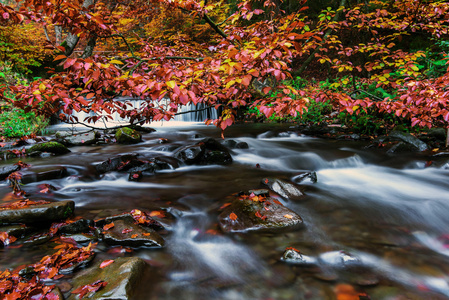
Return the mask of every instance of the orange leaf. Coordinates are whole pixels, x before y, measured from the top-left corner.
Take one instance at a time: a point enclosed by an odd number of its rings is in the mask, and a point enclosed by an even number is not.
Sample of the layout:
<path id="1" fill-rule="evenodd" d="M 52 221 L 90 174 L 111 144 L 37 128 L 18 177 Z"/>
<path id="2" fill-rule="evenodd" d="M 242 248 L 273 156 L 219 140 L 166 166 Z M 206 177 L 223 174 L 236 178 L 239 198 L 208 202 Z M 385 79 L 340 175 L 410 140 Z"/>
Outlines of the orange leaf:
<path id="1" fill-rule="evenodd" d="M 141 233 L 145 236 L 150 236 L 152 234 L 150 233 Z"/>
<path id="2" fill-rule="evenodd" d="M 105 225 L 104 225 L 103 229 L 106 230 L 108 230 L 114 227 L 115 226 L 113 222 L 110 223 Z"/>
<path id="3" fill-rule="evenodd" d="M 135 234 L 131 235 L 131 238 L 137 238 L 138 236 L 138 234 Z"/>
<path id="4" fill-rule="evenodd" d="M 104 268 L 108 266 L 114 262 L 114 260 L 107 260 L 103 261 L 100 265 L 100 268 Z"/>
<path id="5" fill-rule="evenodd" d="M 235 213 L 231 213 L 229 216 L 230 219 L 234 221 L 237 219 L 237 215 Z"/>
<path id="6" fill-rule="evenodd" d="M 289 214 L 285 214 L 284 217 L 290 219 L 294 218 L 293 217 L 293 216 Z"/>

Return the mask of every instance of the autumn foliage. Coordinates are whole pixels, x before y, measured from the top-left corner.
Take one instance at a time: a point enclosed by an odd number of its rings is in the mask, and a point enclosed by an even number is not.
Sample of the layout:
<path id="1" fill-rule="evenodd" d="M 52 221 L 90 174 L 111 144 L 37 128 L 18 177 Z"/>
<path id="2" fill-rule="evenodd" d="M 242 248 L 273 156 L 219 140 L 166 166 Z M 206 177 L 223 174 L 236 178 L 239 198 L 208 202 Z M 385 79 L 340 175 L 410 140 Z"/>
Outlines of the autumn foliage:
<path id="1" fill-rule="evenodd" d="M 302 113 L 312 101 L 330 101 L 335 108 L 350 114 L 358 114 L 369 109 L 410 120 L 412 125 L 427 126 L 447 126 L 449 119 L 447 107 L 449 77 L 447 69 L 437 74 L 425 71 L 422 62 L 426 60 L 426 51 L 412 46 L 417 37 L 429 44 L 436 44 L 448 38 L 448 3 L 443 1 L 342 1 L 336 6 L 333 0 L 320 13 L 308 15 L 307 0 L 294 5 L 270 0 L 237 2 L 184 0 L 170 1 L 126 1 L 118 2 L 70 1 L 56 0 L 44 2 L 28 0 L 15 7 L 0 5 L 0 25 L 5 26 L 17 26 L 30 22 L 44 29 L 47 37 L 45 49 L 52 50 L 54 63 L 47 78 L 37 80 L 26 86 L 21 85 L 2 87 L 15 95 L 14 105 L 47 116 L 57 114 L 62 120 L 88 123 L 110 118 L 116 113 L 134 124 L 173 119 L 181 105 L 202 103 L 207 106 L 221 108 L 222 114 L 218 119 L 205 121 L 223 129 L 235 122 L 238 108 L 253 106 L 266 116 L 295 116 Z M 319 88 L 311 83 L 299 89 L 289 84 L 293 72 L 305 77 L 326 74 L 334 81 L 329 88 Z M 127 100 L 117 101 L 118 96 L 145 100 L 144 106 L 135 109 Z M 365 90 L 366 84 L 374 85 L 385 93 L 381 96 L 374 96 Z M 85 120 L 79 120 L 70 114 L 81 111 L 97 113 Z M 443 55 L 437 63 L 444 65 L 448 56 Z M 442 48 L 431 51 L 443 53 Z"/>

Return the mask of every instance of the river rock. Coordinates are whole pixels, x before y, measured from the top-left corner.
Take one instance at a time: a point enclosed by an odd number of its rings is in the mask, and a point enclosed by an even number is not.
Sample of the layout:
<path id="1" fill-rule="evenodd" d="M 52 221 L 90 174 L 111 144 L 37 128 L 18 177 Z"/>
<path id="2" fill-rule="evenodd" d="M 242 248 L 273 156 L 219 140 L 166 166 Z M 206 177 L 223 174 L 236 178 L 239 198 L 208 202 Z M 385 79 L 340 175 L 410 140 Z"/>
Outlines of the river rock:
<path id="1" fill-rule="evenodd" d="M 26 184 L 34 182 L 45 181 L 63 178 L 69 176 L 66 168 L 62 166 L 52 167 L 49 167 L 39 168 L 39 167 L 27 169 L 26 171 L 21 171 L 22 176 L 21 181 L 22 184 Z"/>
<path id="2" fill-rule="evenodd" d="M 30 205 L 26 207 L 13 209 L 7 208 L 0 208 L 0 224 L 26 223 L 26 224 L 51 222 L 67 218 L 73 214 L 75 205 L 74 201 L 68 200 L 60 201 L 44 204 Z"/>
<path id="3" fill-rule="evenodd" d="M 128 164 L 132 161 L 137 161 L 137 155 L 135 154 L 126 154 L 120 156 L 114 157 L 95 165 L 96 171 L 101 174 L 112 171 L 117 171 L 124 166 Z"/>
<path id="4" fill-rule="evenodd" d="M 0 168 L 0 180 L 4 180 L 12 173 L 20 170 L 21 169 L 19 165 L 8 165 L 10 166 L 5 166 Z"/>
<path id="5" fill-rule="evenodd" d="M 185 146 L 175 151 L 174 156 L 176 158 L 188 165 L 196 164 L 203 165 L 209 165 L 214 164 L 223 165 L 232 164 L 232 158 L 227 148 L 212 138 L 206 138 L 196 144 L 192 145 Z"/>
<path id="6" fill-rule="evenodd" d="M 82 219 L 72 220 L 66 220 L 66 222 L 52 224 L 52 228 L 58 229 L 57 230 L 57 232 L 61 234 L 76 234 L 89 232 L 95 226 L 95 222 L 93 220 L 81 218 Z"/>
<path id="7" fill-rule="evenodd" d="M 83 133 L 71 134 L 70 132 L 66 131 L 59 131 L 55 133 L 55 136 L 58 142 L 68 146 L 73 146 L 88 145 L 95 144 L 97 141 L 100 135 L 99 133 L 95 131 L 91 131 Z"/>
<path id="8" fill-rule="evenodd" d="M 399 131 L 392 131 L 389 135 L 390 140 L 392 138 L 398 139 L 407 144 L 411 145 L 415 151 L 419 151 L 420 152 L 425 151 L 429 149 L 427 144 L 415 137 L 408 133 L 403 132 Z"/>
<path id="9" fill-rule="evenodd" d="M 85 285 L 94 283 L 100 279 L 108 284 L 94 293 L 89 293 L 85 296 L 90 299 L 113 300 L 125 300 L 134 299 L 133 295 L 141 281 L 143 277 L 145 269 L 147 265 L 143 259 L 135 257 L 121 257 L 116 259 L 115 259 L 113 263 L 103 268 L 100 268 L 100 262 L 95 265 L 91 268 L 84 270 L 74 277 L 73 290 Z M 79 300 L 78 295 L 72 294 L 68 297 L 68 300 Z"/>
<path id="10" fill-rule="evenodd" d="M 114 226 L 109 229 L 104 231 L 103 241 L 108 244 L 113 245 L 117 245 L 135 247 L 164 247 L 165 242 L 161 236 L 157 232 L 150 228 L 144 228 L 140 226 L 126 220 L 117 220 L 113 222 Z"/>
<path id="11" fill-rule="evenodd" d="M 0 226 L 0 232 L 6 232 L 8 235 L 13 236 L 16 238 L 22 238 L 26 235 L 36 230 L 34 227 L 27 226 L 24 224 L 12 224 L 14 225 Z"/>
<path id="12" fill-rule="evenodd" d="M 296 249 L 290 247 L 286 249 L 282 257 L 281 256 L 281 260 L 291 264 L 299 265 L 304 266 L 314 266 L 318 263 L 317 259 L 313 257 L 307 256 L 301 253 Z"/>
<path id="13" fill-rule="evenodd" d="M 44 152 L 52 153 L 56 155 L 59 155 L 69 153 L 70 151 L 67 147 L 60 143 L 58 142 L 53 141 L 49 142 L 41 143 L 34 145 L 26 150 L 27 153 Z"/>
<path id="14" fill-rule="evenodd" d="M 283 197 L 283 198 L 291 200 L 296 200 L 300 199 L 300 198 L 305 195 L 293 184 L 276 178 L 266 178 L 262 179 L 262 184 L 266 185 L 269 189 Z"/>
<path id="15" fill-rule="evenodd" d="M 142 141 L 142 135 L 137 131 L 133 129 L 126 127 L 122 128 L 120 128 L 116 131 L 115 136 L 117 143 L 124 144 L 134 144 L 138 143 Z"/>
<path id="16" fill-rule="evenodd" d="M 303 223 L 302 218 L 294 212 L 281 204 L 275 199 L 269 197 L 267 198 L 255 196 L 259 199 L 263 198 L 262 202 L 253 200 L 254 198 L 238 199 L 234 201 L 219 215 L 218 219 L 220 228 L 225 232 L 240 232 L 257 230 L 268 231 L 287 229 L 292 229 L 297 227 Z"/>

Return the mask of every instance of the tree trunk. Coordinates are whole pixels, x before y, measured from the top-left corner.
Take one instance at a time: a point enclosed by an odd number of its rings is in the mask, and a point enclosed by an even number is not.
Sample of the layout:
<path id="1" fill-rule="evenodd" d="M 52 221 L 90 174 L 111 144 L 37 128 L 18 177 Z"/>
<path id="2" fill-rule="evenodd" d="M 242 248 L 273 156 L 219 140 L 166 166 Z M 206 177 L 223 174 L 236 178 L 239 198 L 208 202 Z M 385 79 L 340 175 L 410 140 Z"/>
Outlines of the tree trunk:
<path id="1" fill-rule="evenodd" d="M 84 50 L 82 56 L 81 54 L 81 58 L 87 58 L 91 56 L 92 56 L 94 48 L 95 48 L 97 37 L 98 36 L 94 35 L 88 41 L 87 45 Z"/>
<path id="2" fill-rule="evenodd" d="M 67 57 L 71 55 L 73 52 L 79 41 L 79 36 L 69 33 L 65 40 L 61 45 L 65 47 L 65 53 L 64 53 Z M 90 6 L 94 4 L 94 0 L 84 0 L 82 7 L 87 8 Z"/>

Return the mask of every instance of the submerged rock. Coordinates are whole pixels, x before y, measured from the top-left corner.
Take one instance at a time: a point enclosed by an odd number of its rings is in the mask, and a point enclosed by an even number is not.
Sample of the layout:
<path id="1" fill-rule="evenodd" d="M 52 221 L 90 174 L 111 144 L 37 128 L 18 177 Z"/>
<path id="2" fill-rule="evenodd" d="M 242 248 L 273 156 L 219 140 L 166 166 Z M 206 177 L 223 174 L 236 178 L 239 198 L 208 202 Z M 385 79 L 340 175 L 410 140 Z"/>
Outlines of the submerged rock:
<path id="1" fill-rule="evenodd" d="M 239 232 L 257 230 L 263 230 L 268 231 L 295 228 L 303 223 L 302 218 L 297 214 L 283 205 L 274 198 L 258 196 L 254 196 L 253 198 L 248 197 L 239 199 L 233 202 L 219 215 L 218 219 L 220 228 L 226 232 Z"/>
<path id="2" fill-rule="evenodd" d="M 67 147 L 60 143 L 53 141 L 51 142 L 40 143 L 35 145 L 34 145 L 26 150 L 27 153 L 40 152 L 47 152 L 52 153 L 56 155 L 65 154 L 71 152 Z"/>
<path id="3" fill-rule="evenodd" d="M 24 207 L 14 208 L 4 207 L 0 207 L 0 224 L 24 223 L 26 224 L 51 222 L 64 219 L 69 217 L 73 214 L 75 205 L 74 201 L 68 200 L 61 201 L 42 204 L 29 204 Z"/>
<path id="4" fill-rule="evenodd" d="M 114 262 L 104 268 L 100 268 L 100 262 L 91 268 L 83 271 L 74 277 L 73 290 L 88 284 L 91 284 L 100 280 L 106 282 L 106 285 L 94 293 L 89 293 L 85 296 L 91 299 L 100 299 L 104 300 L 108 299 L 113 300 L 124 300 L 133 299 L 133 295 L 142 280 L 146 265 L 145 261 L 143 259 L 135 257 L 122 257 L 114 260 Z M 68 297 L 68 300 L 79 300 L 78 295 L 72 294 Z"/>
<path id="5" fill-rule="evenodd" d="M 116 131 L 115 136 L 117 143 L 124 144 L 133 144 L 138 143 L 142 141 L 142 135 L 137 131 L 133 129 L 126 127 L 122 128 L 120 128 Z"/>
<path id="6" fill-rule="evenodd" d="M 44 181 L 58 179 L 68 176 L 67 168 L 61 166 L 53 167 L 49 167 L 39 168 L 32 168 L 25 171 L 21 171 L 22 176 L 21 181 L 22 184 L 26 184 L 34 182 Z"/>
<path id="7" fill-rule="evenodd" d="M 300 199 L 300 198 L 305 195 L 293 184 L 276 178 L 266 178 L 262 179 L 262 184 L 266 185 L 269 189 L 283 197 L 283 198 L 291 200 L 296 200 Z"/>
<path id="8" fill-rule="evenodd" d="M 361 266 L 362 264 L 361 260 L 356 256 L 352 254 L 342 250 L 338 251 L 333 251 L 324 253 L 319 256 L 319 258 L 320 262 L 338 268 L 345 268 L 357 266 Z"/>
<path id="9" fill-rule="evenodd" d="M 105 243 L 112 245 L 117 245 L 135 247 L 164 247 L 165 242 L 161 236 L 157 232 L 150 228 L 144 228 L 140 226 L 126 220 L 117 220 L 113 222 L 113 226 L 109 229 L 104 231 L 103 239 Z"/>

